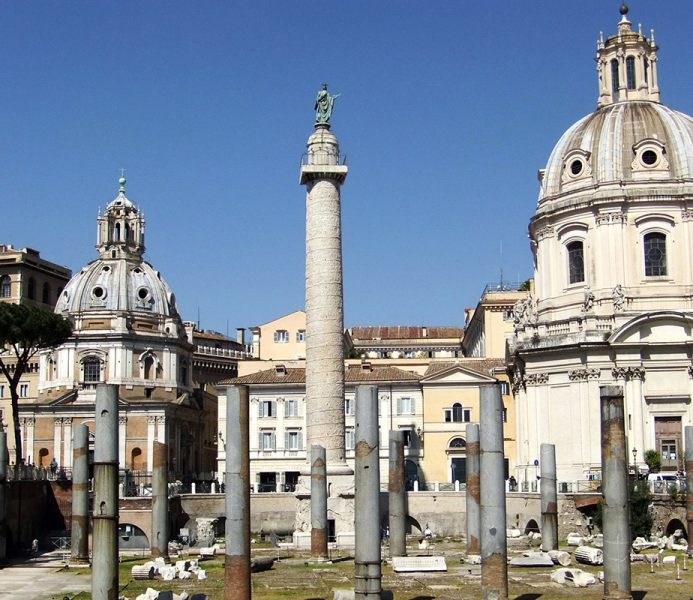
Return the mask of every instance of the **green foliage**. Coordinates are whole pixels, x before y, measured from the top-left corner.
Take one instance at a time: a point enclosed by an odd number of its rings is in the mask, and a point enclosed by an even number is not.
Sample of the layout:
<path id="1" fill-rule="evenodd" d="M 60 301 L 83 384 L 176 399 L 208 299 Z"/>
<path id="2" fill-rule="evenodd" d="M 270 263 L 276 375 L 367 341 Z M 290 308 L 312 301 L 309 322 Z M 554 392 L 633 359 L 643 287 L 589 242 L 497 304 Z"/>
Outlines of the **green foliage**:
<path id="1" fill-rule="evenodd" d="M 531 279 L 528 279 L 522 283 L 519 287 L 519 291 L 530 291 L 531 287 Z"/>
<path id="2" fill-rule="evenodd" d="M 651 473 L 660 471 L 662 458 L 660 453 L 653 449 L 645 451 L 644 455 L 644 459 Z"/>
<path id="3" fill-rule="evenodd" d="M 631 535 L 632 539 L 639 537 L 649 538 L 653 523 L 652 516 L 649 507 L 652 502 L 652 497 L 646 482 L 637 482 L 630 490 L 630 517 Z"/>
<path id="4" fill-rule="evenodd" d="M 21 378 L 27 370 L 31 358 L 40 350 L 57 346 L 65 341 L 72 334 L 72 325 L 70 321 L 48 310 L 29 305 L 0 302 L 0 371 L 8 381 L 12 403 L 15 435 L 16 460 L 19 465 L 22 459 L 22 455 L 18 411 L 18 395 L 17 390 Z"/>
<path id="5" fill-rule="evenodd" d="M 652 516 L 650 512 L 649 507 L 652 502 L 652 497 L 646 482 L 641 481 L 631 484 L 629 496 L 630 527 L 632 540 L 639 537 L 649 538 L 653 523 Z M 599 530 L 603 532 L 603 504 L 600 500 L 593 517 L 594 523 Z"/>

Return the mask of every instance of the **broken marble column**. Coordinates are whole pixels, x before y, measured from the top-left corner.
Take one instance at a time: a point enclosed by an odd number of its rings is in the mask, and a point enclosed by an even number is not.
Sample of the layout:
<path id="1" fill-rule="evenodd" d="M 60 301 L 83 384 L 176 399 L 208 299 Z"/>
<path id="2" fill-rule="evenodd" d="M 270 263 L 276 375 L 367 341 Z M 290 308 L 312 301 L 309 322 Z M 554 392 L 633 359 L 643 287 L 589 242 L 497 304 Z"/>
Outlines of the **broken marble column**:
<path id="1" fill-rule="evenodd" d="M 507 600 L 508 596 L 505 484 L 504 473 L 503 429 L 503 407 L 500 384 L 487 384 L 480 387 L 480 534 L 482 567 L 481 572 L 482 594 L 484 600 Z"/>
<path id="2" fill-rule="evenodd" d="M 389 475 L 388 482 L 389 536 L 390 556 L 406 556 L 406 501 L 404 455 L 404 431 L 389 431 Z"/>
<path id="3" fill-rule="evenodd" d="M 252 594 L 251 581 L 250 548 L 250 477 L 249 444 L 249 403 L 247 386 L 237 385 L 227 387 L 226 434 L 226 464 L 225 485 L 226 517 L 225 556 L 225 581 L 224 596 L 225 600 L 250 600 Z"/>
<path id="4" fill-rule="evenodd" d="M 314 443 L 311 448 L 311 557 L 318 560 L 324 560 L 328 558 L 328 522 L 326 460 L 326 451 L 324 447 Z"/>
<path id="5" fill-rule="evenodd" d="M 558 549 L 558 520 L 557 501 L 556 468 L 555 445 L 543 443 L 540 447 L 541 503 L 541 534 L 542 538 L 541 549 L 546 552 Z"/>
<path id="6" fill-rule="evenodd" d="M 479 429 L 479 424 L 467 424 L 466 429 L 466 448 L 467 452 L 466 471 L 466 528 L 467 534 L 466 538 L 467 554 L 479 554 L 480 550 L 479 543 L 480 531 L 480 477 L 479 468 L 480 464 Z"/>
<path id="7" fill-rule="evenodd" d="M 88 549 L 89 533 L 89 499 L 88 480 L 89 476 L 88 467 L 88 427 L 84 424 L 77 424 L 73 429 L 72 505 L 71 548 L 71 561 L 75 563 L 89 563 Z"/>
<path id="8" fill-rule="evenodd" d="M 168 558 L 168 540 L 169 536 L 168 519 L 168 463 L 167 459 L 168 453 L 167 444 L 155 441 L 153 445 L 152 499 L 152 530 L 151 555 L 155 558 Z"/>
<path id="9" fill-rule="evenodd" d="M 628 465 L 627 448 L 625 432 L 623 387 L 614 385 L 600 386 L 601 428 L 602 479 L 604 554 L 604 600 L 619 600 L 631 598 L 631 576 L 630 553 L 631 542 L 629 522 Z"/>
<path id="10" fill-rule="evenodd" d="M 94 487 L 92 561 L 92 599 L 97 600 L 116 600 L 118 596 L 118 520 L 119 516 L 118 497 L 118 386 L 113 384 L 97 384 L 96 392 L 95 413 Z"/>
<path id="11" fill-rule="evenodd" d="M 381 582 L 380 508 L 379 443 L 378 404 L 377 387 L 373 385 L 360 385 L 356 387 L 355 470 L 355 600 L 380 600 L 382 591 Z"/>

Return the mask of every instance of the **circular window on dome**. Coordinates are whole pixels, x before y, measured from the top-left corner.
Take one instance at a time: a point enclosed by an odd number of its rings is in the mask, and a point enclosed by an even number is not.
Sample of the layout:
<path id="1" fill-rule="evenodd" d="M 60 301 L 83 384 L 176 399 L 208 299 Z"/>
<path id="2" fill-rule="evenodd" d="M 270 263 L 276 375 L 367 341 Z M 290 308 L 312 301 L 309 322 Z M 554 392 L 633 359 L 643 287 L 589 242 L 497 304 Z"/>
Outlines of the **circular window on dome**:
<path id="1" fill-rule="evenodd" d="M 101 286 L 95 286 L 92 290 L 92 297 L 96 300 L 103 300 L 105 299 L 107 294 L 105 288 Z"/>
<path id="2" fill-rule="evenodd" d="M 140 274 L 142 273 L 142 269 L 139 267 L 137 267 L 133 269 L 133 272 L 136 274 Z"/>
<path id="3" fill-rule="evenodd" d="M 577 177 L 582 173 L 584 169 L 584 165 L 583 161 L 579 159 L 576 159 L 571 162 L 570 167 L 570 171 L 573 177 Z"/>
<path id="4" fill-rule="evenodd" d="M 659 158 L 658 153 L 651 149 L 647 149 L 641 154 L 641 159 L 644 165 L 649 166 L 654 166 L 658 162 Z"/>
<path id="5" fill-rule="evenodd" d="M 137 290 L 137 296 L 140 301 L 144 301 L 148 299 L 150 296 L 150 292 L 147 288 L 143 287 L 142 287 Z"/>
<path id="6" fill-rule="evenodd" d="M 104 267 L 103 265 L 102 271 L 105 272 L 109 272 L 110 270 L 110 266 L 106 265 Z"/>

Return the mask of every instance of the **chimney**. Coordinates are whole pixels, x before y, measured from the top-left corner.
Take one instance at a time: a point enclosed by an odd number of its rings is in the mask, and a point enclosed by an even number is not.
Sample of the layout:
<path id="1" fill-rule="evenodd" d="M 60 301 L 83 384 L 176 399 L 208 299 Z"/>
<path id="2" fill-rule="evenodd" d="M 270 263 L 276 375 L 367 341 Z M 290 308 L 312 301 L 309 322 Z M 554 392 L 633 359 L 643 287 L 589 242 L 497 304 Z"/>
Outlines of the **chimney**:
<path id="1" fill-rule="evenodd" d="M 244 335 L 245 329 L 243 328 L 237 328 L 236 331 L 236 341 L 242 345 L 244 346 L 245 344 L 245 340 Z"/>

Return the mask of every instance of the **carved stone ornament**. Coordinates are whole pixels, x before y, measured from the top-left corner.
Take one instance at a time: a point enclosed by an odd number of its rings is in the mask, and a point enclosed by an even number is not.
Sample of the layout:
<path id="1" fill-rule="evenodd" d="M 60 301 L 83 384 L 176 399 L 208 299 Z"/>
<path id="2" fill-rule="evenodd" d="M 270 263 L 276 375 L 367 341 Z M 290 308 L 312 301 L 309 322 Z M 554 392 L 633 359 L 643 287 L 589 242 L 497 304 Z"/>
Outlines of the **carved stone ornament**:
<path id="1" fill-rule="evenodd" d="M 526 389 L 526 380 L 523 373 L 518 370 L 512 372 L 512 386 L 513 394 L 517 394 L 521 389 Z"/>
<path id="2" fill-rule="evenodd" d="M 685 221 L 689 221 L 693 220 L 693 209 L 687 209 L 689 208 L 682 210 L 682 220 Z"/>
<path id="3" fill-rule="evenodd" d="M 613 289 L 612 294 L 613 306 L 615 311 L 620 311 L 624 308 L 626 301 L 626 297 L 621 284 L 617 284 Z"/>
<path id="4" fill-rule="evenodd" d="M 638 380 L 643 381 L 645 377 L 645 367 L 616 367 L 612 369 L 612 375 L 614 379 L 633 380 Z"/>
<path id="5" fill-rule="evenodd" d="M 555 235 L 555 231 L 554 227 L 550 226 L 546 226 L 536 231 L 536 237 L 537 241 L 541 241 L 544 239 L 552 237 Z"/>
<path id="6" fill-rule="evenodd" d="M 583 368 L 569 371 L 568 376 L 571 381 L 583 381 L 599 379 L 600 373 L 600 369 L 596 368 Z"/>
<path id="7" fill-rule="evenodd" d="M 119 425 L 126 425 L 127 423 L 127 416 L 119 416 Z"/>
<path id="8" fill-rule="evenodd" d="M 583 307 L 582 309 L 584 313 L 589 312 L 593 309 L 595 301 L 595 297 L 592 291 L 588 290 L 585 295 L 585 298 L 583 303 Z"/>
<path id="9" fill-rule="evenodd" d="M 157 416 L 148 416 L 147 419 L 147 423 L 151 425 L 156 423 Z"/>
<path id="10" fill-rule="evenodd" d="M 549 377 L 548 373 L 534 373 L 526 375 L 526 383 L 529 387 L 529 385 L 535 385 L 544 384 L 548 383 Z"/>
<path id="11" fill-rule="evenodd" d="M 693 365 L 688 367 L 688 371 L 689 377 L 693 378 Z"/>
<path id="12" fill-rule="evenodd" d="M 597 226 L 612 224 L 627 224 L 627 216 L 625 212 L 619 212 L 606 212 L 600 213 L 596 215 L 595 219 Z"/>

